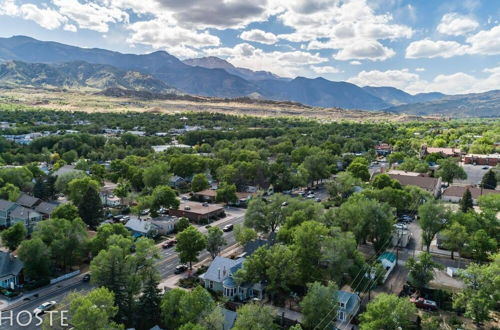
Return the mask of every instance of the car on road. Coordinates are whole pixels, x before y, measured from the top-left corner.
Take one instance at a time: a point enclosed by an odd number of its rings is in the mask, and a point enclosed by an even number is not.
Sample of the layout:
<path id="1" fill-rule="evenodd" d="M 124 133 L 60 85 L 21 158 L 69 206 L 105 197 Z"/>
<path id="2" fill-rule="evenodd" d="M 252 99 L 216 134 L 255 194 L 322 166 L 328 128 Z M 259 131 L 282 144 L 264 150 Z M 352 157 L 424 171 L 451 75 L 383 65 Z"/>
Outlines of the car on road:
<path id="1" fill-rule="evenodd" d="M 223 231 L 226 232 L 232 231 L 234 227 L 233 224 L 229 224 L 223 227 Z"/>
<path id="2" fill-rule="evenodd" d="M 56 301 L 47 301 L 49 302 L 45 302 L 34 309 L 33 314 L 36 315 L 41 315 L 48 311 L 52 309 L 56 306 Z"/>
<path id="3" fill-rule="evenodd" d="M 434 311 L 438 309 L 436 301 L 428 300 L 422 297 L 418 297 L 418 298 L 413 297 L 409 300 L 413 303 L 414 303 L 417 308 L 424 309 L 432 311 Z"/>
<path id="4" fill-rule="evenodd" d="M 91 275 L 89 274 L 85 274 L 82 279 L 83 282 L 89 282 L 91 278 Z"/>
<path id="5" fill-rule="evenodd" d="M 483 170 L 487 170 L 490 168 L 487 166 L 482 167 Z"/>
<path id="6" fill-rule="evenodd" d="M 180 274 L 184 272 L 188 269 L 188 266 L 184 264 L 182 264 L 177 266 L 176 265 L 174 272 L 176 274 Z"/>
<path id="7" fill-rule="evenodd" d="M 173 239 L 171 239 L 162 244 L 162 248 L 166 249 L 174 246 L 177 242 L 177 240 Z"/>

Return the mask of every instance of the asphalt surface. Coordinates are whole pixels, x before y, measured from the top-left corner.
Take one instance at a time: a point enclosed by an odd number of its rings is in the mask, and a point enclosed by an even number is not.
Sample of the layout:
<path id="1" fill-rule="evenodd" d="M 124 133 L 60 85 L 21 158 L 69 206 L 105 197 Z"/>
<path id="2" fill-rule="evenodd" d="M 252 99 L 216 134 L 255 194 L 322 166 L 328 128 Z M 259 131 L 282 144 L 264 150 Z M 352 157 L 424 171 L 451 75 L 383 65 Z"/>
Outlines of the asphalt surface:
<path id="1" fill-rule="evenodd" d="M 46 301 L 55 301 L 59 304 L 70 292 L 79 292 L 83 293 L 87 292 L 93 288 L 91 284 L 87 282 L 82 282 L 83 274 L 74 278 L 51 286 L 44 289 L 44 293 L 40 293 L 40 297 L 36 297 L 31 294 L 26 294 L 22 300 L 5 307 L 0 312 L 0 330 L 7 329 L 11 330 L 16 329 L 42 329 L 35 324 L 39 321 L 33 316 L 33 310 Z M 178 254 L 174 247 L 160 250 L 160 259 L 156 264 L 162 278 L 166 278 L 174 274 L 175 267 L 180 264 Z M 217 222 L 216 226 L 221 228 L 230 223 L 235 225 L 243 223 L 244 219 L 244 215 L 237 215 L 239 216 L 230 217 Z M 226 241 L 224 248 L 234 245 L 236 243 L 234 231 L 224 232 L 224 237 Z M 210 255 L 205 249 L 199 256 L 199 261 L 206 258 Z M 20 324 L 24 324 L 29 323 L 30 317 L 32 320 L 31 325 L 23 326 L 16 324 L 17 316 Z M 6 318 L 9 317 L 11 312 L 13 316 L 13 326 L 10 325 L 10 320 Z M 201 232 L 206 233 L 207 229 L 204 227 L 198 227 Z"/>

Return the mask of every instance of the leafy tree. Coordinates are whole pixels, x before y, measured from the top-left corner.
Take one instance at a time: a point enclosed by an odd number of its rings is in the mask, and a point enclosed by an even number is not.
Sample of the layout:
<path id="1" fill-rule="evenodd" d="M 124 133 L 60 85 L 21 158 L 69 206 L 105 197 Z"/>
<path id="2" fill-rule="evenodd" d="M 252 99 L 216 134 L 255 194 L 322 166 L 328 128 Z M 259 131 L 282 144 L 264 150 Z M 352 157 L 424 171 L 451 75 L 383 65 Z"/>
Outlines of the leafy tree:
<path id="1" fill-rule="evenodd" d="M 17 201 L 21 195 L 20 189 L 16 186 L 10 183 L 5 184 L 1 189 L 0 187 L 0 198 L 3 199 L 13 202 Z"/>
<path id="2" fill-rule="evenodd" d="M 483 195 L 479 197 L 478 202 L 480 208 L 484 211 L 490 211 L 496 213 L 500 212 L 500 194 L 490 194 L 486 195 Z"/>
<path id="3" fill-rule="evenodd" d="M 59 205 L 53 210 L 52 214 L 52 218 L 57 218 L 71 220 L 75 219 L 80 216 L 79 215 L 78 209 L 74 204 L 70 203 L 64 203 Z"/>
<path id="4" fill-rule="evenodd" d="M 393 187 L 401 188 L 401 186 L 398 187 L 399 182 L 398 181 L 391 178 L 388 174 L 384 173 L 377 175 L 374 179 L 372 183 L 372 186 L 378 189 L 382 189 L 386 187 Z"/>
<path id="5" fill-rule="evenodd" d="M 225 239 L 223 237 L 223 231 L 218 227 L 211 227 L 208 229 L 207 240 L 207 245 L 206 249 L 210 254 L 213 260 L 220 253 L 221 249 L 226 243 Z"/>
<path id="6" fill-rule="evenodd" d="M 234 234 L 237 242 L 243 246 L 257 238 L 257 234 L 254 229 L 241 225 L 236 225 L 234 229 Z"/>
<path id="7" fill-rule="evenodd" d="M 200 325 L 202 325 L 205 329 L 216 330 L 224 330 L 224 328 L 225 318 L 223 313 L 222 308 L 217 306 L 208 314 L 200 321 Z"/>
<path id="8" fill-rule="evenodd" d="M 497 242 L 494 238 L 490 237 L 484 229 L 481 229 L 477 231 L 470 237 L 468 249 L 472 256 L 475 261 L 482 262 L 487 261 L 490 253 L 494 253 L 497 249 Z"/>
<path id="9" fill-rule="evenodd" d="M 305 170 L 308 175 L 308 181 L 313 185 L 315 181 L 317 181 L 326 178 L 330 175 L 328 164 L 328 158 L 322 151 L 321 153 L 313 154 L 306 157 L 301 165 Z"/>
<path id="10" fill-rule="evenodd" d="M 194 176 L 191 183 L 191 187 L 193 192 L 198 192 L 209 188 L 209 183 L 207 178 L 203 173 L 199 173 Z"/>
<path id="11" fill-rule="evenodd" d="M 71 171 L 62 174 L 58 176 L 54 184 L 56 191 L 67 194 L 68 193 L 67 189 L 70 182 L 75 179 L 86 177 L 86 174 L 82 171 Z"/>
<path id="12" fill-rule="evenodd" d="M 422 229 L 422 240 L 426 247 L 427 252 L 429 252 L 431 243 L 437 233 L 444 229 L 447 225 L 450 217 L 449 211 L 441 204 L 435 201 L 429 201 L 424 204 L 420 206 L 418 210 L 418 214 L 420 219 L 419 222 Z"/>
<path id="13" fill-rule="evenodd" d="M 338 302 L 336 298 L 338 289 L 337 285 L 333 282 L 329 282 L 326 286 L 317 281 L 312 283 L 308 284 L 308 290 L 306 295 L 301 302 L 300 305 L 302 309 L 303 317 L 303 324 L 307 329 L 324 328 L 334 327 L 337 316 Z"/>
<path id="14" fill-rule="evenodd" d="M 359 178 L 354 176 L 349 172 L 340 172 L 337 176 L 332 182 L 328 184 L 328 191 L 331 197 L 336 200 L 340 203 L 346 199 L 355 192 L 355 186 L 362 186 L 362 182 Z"/>
<path id="15" fill-rule="evenodd" d="M 62 154 L 62 158 L 67 164 L 71 164 L 76 161 L 76 160 L 78 157 L 78 153 L 74 150 L 70 150 Z"/>
<path id="16" fill-rule="evenodd" d="M 177 209 L 180 203 L 176 196 L 175 191 L 171 188 L 167 186 L 156 186 L 153 191 L 151 197 L 151 210 L 155 212 L 162 208 L 172 208 Z"/>
<path id="17" fill-rule="evenodd" d="M 27 230 L 23 223 L 19 222 L 9 228 L 5 230 L 1 233 L 1 240 L 3 245 L 9 248 L 10 252 L 16 250 L 17 248 L 26 237 L 27 233 Z"/>
<path id="18" fill-rule="evenodd" d="M 288 206 L 286 205 L 289 201 L 289 198 L 281 194 L 276 194 L 268 200 L 264 199 L 260 196 L 253 198 L 249 203 L 245 217 L 245 226 L 255 229 L 257 232 L 266 233 L 274 233 L 279 226 L 285 222 Z"/>
<path id="19" fill-rule="evenodd" d="M 454 253 L 457 252 L 461 253 L 464 249 L 466 243 L 469 237 L 466 227 L 457 222 L 453 222 L 450 227 L 442 231 L 442 236 L 444 241 L 443 245 L 449 250 L 451 251 L 451 259 L 454 259 Z"/>
<path id="20" fill-rule="evenodd" d="M 223 182 L 216 192 L 216 201 L 219 202 L 229 203 L 231 202 L 235 203 L 238 199 L 236 195 L 236 186 L 233 184 L 228 184 L 224 182 Z"/>
<path id="21" fill-rule="evenodd" d="M 487 189 L 496 189 L 497 183 L 497 181 L 495 173 L 491 168 L 483 177 L 481 183 L 481 187 Z"/>
<path id="22" fill-rule="evenodd" d="M 406 265 L 409 271 L 409 282 L 415 287 L 421 289 L 425 287 L 434 277 L 434 269 L 441 269 L 444 267 L 442 265 L 433 261 L 430 253 L 423 252 L 416 258 L 411 257 L 407 260 Z"/>
<path id="23" fill-rule="evenodd" d="M 187 294 L 182 296 L 179 302 L 179 306 L 180 316 L 181 323 L 186 323 L 190 322 L 197 323 L 209 314 L 214 310 L 216 306 L 214 301 L 212 297 L 208 291 L 201 286 L 197 286 L 197 287 Z"/>
<path id="24" fill-rule="evenodd" d="M 92 228 L 96 228 L 103 216 L 103 208 L 101 199 L 97 191 L 92 187 L 88 187 L 81 201 L 78 206 L 79 214 L 83 221 Z"/>
<path id="25" fill-rule="evenodd" d="M 97 255 L 100 251 L 109 248 L 109 238 L 114 235 L 117 235 L 126 238 L 131 238 L 130 232 L 123 224 L 119 223 L 108 223 L 98 226 L 96 236 L 91 240 L 90 244 L 93 255 Z"/>
<path id="26" fill-rule="evenodd" d="M 143 176 L 142 174 L 144 184 L 150 189 L 153 189 L 158 186 L 163 185 L 168 185 L 170 176 L 168 169 L 168 165 L 165 163 L 158 163 L 144 169 Z"/>
<path id="27" fill-rule="evenodd" d="M 237 281 L 241 283 L 246 282 L 254 283 L 263 281 L 267 283 L 266 289 L 273 299 L 276 294 L 285 294 L 290 292 L 290 286 L 297 280 L 298 268 L 293 251 L 287 246 L 279 244 L 275 244 L 271 248 L 261 247 L 254 252 L 250 257 L 245 260 L 244 267 L 237 272 L 236 277 Z"/>
<path id="28" fill-rule="evenodd" d="M 69 182 L 67 187 L 68 197 L 75 205 L 79 205 L 89 189 L 93 189 L 97 193 L 99 190 L 100 186 L 99 182 L 96 181 L 87 176 L 83 177 L 74 179 Z"/>
<path id="29" fill-rule="evenodd" d="M 28 185 L 32 182 L 33 178 L 33 174 L 28 168 L 24 167 L 6 167 L 0 169 L 0 177 L 6 185 L 8 183 L 15 185 L 19 188 L 22 188 Z"/>
<path id="30" fill-rule="evenodd" d="M 246 330 L 277 329 L 273 322 L 274 318 L 274 313 L 271 307 L 266 305 L 252 304 L 247 304 L 240 307 L 237 311 L 237 317 L 233 329 L 238 330 Z"/>
<path id="31" fill-rule="evenodd" d="M 114 190 L 113 192 L 119 199 L 120 197 L 120 204 L 123 205 L 124 205 L 124 200 L 129 194 L 131 189 L 131 185 L 129 181 L 125 180 L 120 180 L 117 186 Z"/>
<path id="32" fill-rule="evenodd" d="M 500 254 L 497 254 L 492 257 L 492 262 L 486 265 L 470 264 L 460 275 L 465 284 L 465 288 L 453 296 L 453 308 L 465 308 L 465 316 L 471 318 L 478 326 L 482 322 L 489 319 L 490 311 L 494 310 L 500 300 L 500 286 L 499 282 L 500 266 Z"/>
<path id="33" fill-rule="evenodd" d="M 410 329 L 413 324 L 413 319 L 417 313 L 416 307 L 405 297 L 400 298 L 394 295 L 382 293 L 369 303 L 365 312 L 360 317 L 361 322 L 360 327 L 361 330 L 376 330 L 383 329 L 387 330 Z"/>
<path id="34" fill-rule="evenodd" d="M 180 302 L 183 297 L 189 294 L 188 292 L 182 289 L 176 288 L 166 292 L 162 298 L 161 303 L 161 315 L 163 324 L 167 325 L 172 329 L 178 329 L 181 325 L 181 319 Z"/>
<path id="35" fill-rule="evenodd" d="M 47 198 L 46 193 L 46 187 L 45 180 L 41 178 L 37 178 L 33 187 L 33 196 L 37 198 L 44 199 L 46 199 Z"/>
<path id="36" fill-rule="evenodd" d="M 185 218 L 186 217 L 181 217 L 177 222 L 175 225 L 175 231 L 178 233 L 183 231 L 190 226 L 190 222 L 189 219 Z"/>
<path id="37" fill-rule="evenodd" d="M 473 201 L 471 193 L 469 189 L 467 188 L 463 195 L 462 199 L 460 201 L 460 210 L 465 213 L 469 211 L 469 210 L 473 210 Z"/>
<path id="38" fill-rule="evenodd" d="M 198 324 L 194 324 L 194 323 L 189 322 L 187 323 L 182 325 L 179 329 L 180 330 L 207 330 L 207 328 L 202 325 Z"/>
<path id="39" fill-rule="evenodd" d="M 32 239 L 23 241 L 20 245 L 18 249 L 18 254 L 19 258 L 23 261 L 24 265 L 24 274 L 28 279 L 35 280 L 43 280 L 48 279 L 50 272 L 50 255 L 49 248 L 45 245 L 41 239 L 37 238 Z"/>
<path id="40" fill-rule="evenodd" d="M 460 179 L 465 180 L 467 177 L 467 175 L 463 168 L 457 163 L 457 161 L 452 158 L 446 158 L 437 161 L 440 167 L 436 173 L 440 177 L 446 182 L 450 184 L 456 179 Z"/>
<path id="41" fill-rule="evenodd" d="M 429 166 L 427 162 L 420 160 L 415 157 L 405 157 L 403 163 L 398 166 L 399 171 L 400 170 L 413 172 L 424 173 L 428 172 L 429 168 Z"/>
<path id="42" fill-rule="evenodd" d="M 201 233 L 193 226 L 190 226 L 181 232 L 176 236 L 177 240 L 176 250 L 179 254 L 179 257 L 182 263 L 189 263 L 190 270 L 192 268 L 192 262 L 198 261 L 198 256 L 201 251 L 205 248 L 207 244 L 206 237 Z"/>
<path id="43" fill-rule="evenodd" d="M 347 170 L 348 171 L 355 177 L 359 178 L 363 181 L 368 181 L 370 178 L 370 174 L 368 168 L 368 163 L 366 159 L 361 157 L 356 157 L 351 163 L 348 167 Z"/>

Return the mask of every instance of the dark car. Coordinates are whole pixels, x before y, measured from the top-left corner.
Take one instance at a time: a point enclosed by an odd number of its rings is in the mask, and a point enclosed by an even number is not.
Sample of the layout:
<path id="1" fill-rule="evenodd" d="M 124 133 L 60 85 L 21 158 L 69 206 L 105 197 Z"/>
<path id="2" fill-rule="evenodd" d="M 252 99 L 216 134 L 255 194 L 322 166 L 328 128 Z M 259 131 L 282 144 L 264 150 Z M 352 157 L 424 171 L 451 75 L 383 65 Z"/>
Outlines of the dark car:
<path id="1" fill-rule="evenodd" d="M 91 275 L 89 274 L 85 274 L 82 279 L 83 282 L 89 282 L 91 278 Z"/>
<path id="2" fill-rule="evenodd" d="M 176 274 L 180 274 L 184 272 L 188 269 L 188 266 L 183 264 L 176 266 L 174 273 Z"/>
<path id="3" fill-rule="evenodd" d="M 436 301 L 428 300 L 422 297 L 416 298 L 413 297 L 409 300 L 413 303 L 414 303 L 417 308 L 423 309 L 431 311 L 434 311 L 438 309 Z"/>
<path id="4" fill-rule="evenodd" d="M 234 227 L 233 224 L 229 224 L 223 227 L 223 231 L 226 232 L 232 231 Z"/>
<path id="5" fill-rule="evenodd" d="M 166 241 L 163 245 L 162 243 L 162 248 L 166 249 L 174 246 L 177 242 L 175 239 L 173 239 Z"/>

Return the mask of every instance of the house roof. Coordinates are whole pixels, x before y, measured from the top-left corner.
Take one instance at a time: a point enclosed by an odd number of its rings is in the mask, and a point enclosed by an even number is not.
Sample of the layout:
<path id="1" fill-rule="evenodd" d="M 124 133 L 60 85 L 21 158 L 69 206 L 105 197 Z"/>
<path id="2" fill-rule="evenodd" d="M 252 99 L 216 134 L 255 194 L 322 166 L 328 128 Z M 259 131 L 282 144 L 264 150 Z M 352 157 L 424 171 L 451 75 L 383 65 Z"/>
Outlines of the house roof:
<path id="1" fill-rule="evenodd" d="M 184 210 L 188 212 L 199 214 L 206 214 L 211 213 L 215 211 L 223 210 L 223 206 L 219 204 L 202 203 L 189 201 L 181 201 L 179 208 L 179 210 Z M 189 207 L 189 210 L 186 210 L 186 207 Z"/>
<path id="2" fill-rule="evenodd" d="M 28 220 L 28 215 L 30 219 L 36 218 L 41 216 L 40 213 L 39 213 L 34 210 L 21 206 L 17 206 L 16 208 L 12 210 L 10 214 L 11 218 L 18 219 Z"/>
<path id="3" fill-rule="evenodd" d="M 128 220 L 126 224 L 125 225 L 126 228 L 132 231 L 145 234 L 150 233 L 148 232 L 156 227 L 156 225 L 149 221 L 134 218 L 129 220 Z"/>
<path id="4" fill-rule="evenodd" d="M 42 214 L 51 215 L 53 211 L 58 205 L 59 204 L 46 202 L 41 202 L 37 207 L 36 205 L 35 211 L 36 211 Z"/>
<path id="5" fill-rule="evenodd" d="M 76 169 L 74 165 L 64 165 L 57 170 L 53 172 L 54 177 L 55 176 L 58 176 L 65 173 L 74 172 L 84 172 L 81 170 Z"/>
<path id="6" fill-rule="evenodd" d="M 384 259 L 390 261 L 392 263 L 394 263 L 396 260 L 396 255 L 393 253 L 389 252 L 385 252 L 376 259 L 380 260 L 380 261 Z"/>
<path id="7" fill-rule="evenodd" d="M 341 290 L 337 291 L 337 298 L 339 302 L 345 304 L 345 308 L 342 308 L 345 310 L 349 312 L 353 312 L 359 305 L 360 298 L 357 294 L 345 291 Z"/>
<path id="8" fill-rule="evenodd" d="M 454 185 L 450 186 L 444 191 L 442 195 L 444 196 L 451 197 L 457 197 L 462 198 L 464 194 L 467 189 L 468 188 L 471 193 L 473 199 L 478 199 L 481 195 L 496 194 L 500 194 L 500 190 L 487 189 L 483 189 L 475 187 L 457 186 Z"/>
<path id="9" fill-rule="evenodd" d="M 6 276 L 9 275 L 18 275 L 21 271 L 22 270 L 24 265 L 22 261 L 16 257 L 15 257 L 9 253 L 1 251 L 0 252 L 0 277 Z"/>
<path id="10" fill-rule="evenodd" d="M 206 273 L 205 272 L 202 276 L 203 279 L 218 282 L 222 282 L 224 278 L 228 275 L 231 269 L 238 264 L 242 264 L 245 258 L 240 258 L 235 260 L 219 256 L 217 256 L 212 262 L 209 267 Z"/>
<path id="11" fill-rule="evenodd" d="M 435 147 L 427 147 L 426 150 L 427 153 L 441 153 L 441 154 L 450 156 L 461 153 L 461 149 L 457 148 L 453 148 Z"/>
<path id="12" fill-rule="evenodd" d="M 439 181 L 439 179 L 431 177 L 415 176 L 402 175 L 394 174 L 389 174 L 389 176 L 393 179 L 397 180 L 402 185 L 413 185 L 429 191 L 434 191 Z"/>
<path id="13" fill-rule="evenodd" d="M 6 200 L 0 199 L 0 211 L 6 211 L 14 207 L 16 204 L 12 202 Z"/>
<path id="14" fill-rule="evenodd" d="M 223 307 L 222 312 L 224 316 L 224 321 L 223 330 L 229 330 L 233 328 L 237 315 L 237 313 L 233 311 L 224 308 Z"/>
<path id="15" fill-rule="evenodd" d="M 269 245 L 272 243 L 271 241 L 262 239 L 255 239 L 245 244 L 244 249 L 244 251 L 246 254 L 248 256 L 252 254 L 259 248 L 262 246 Z"/>
<path id="16" fill-rule="evenodd" d="M 17 199 L 16 203 L 21 205 L 25 207 L 32 208 L 41 201 L 40 199 L 29 195 L 24 193 L 22 193 L 20 197 Z"/>
<path id="17" fill-rule="evenodd" d="M 216 190 L 208 189 L 203 190 L 198 192 L 195 192 L 194 195 L 201 196 L 211 197 L 215 198 L 217 194 Z"/>

